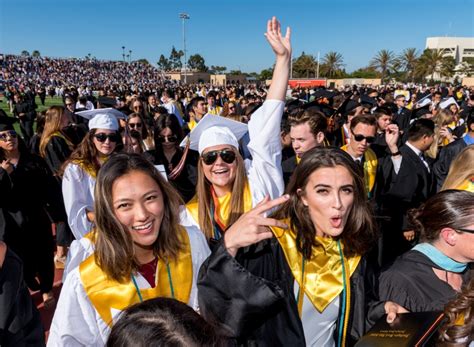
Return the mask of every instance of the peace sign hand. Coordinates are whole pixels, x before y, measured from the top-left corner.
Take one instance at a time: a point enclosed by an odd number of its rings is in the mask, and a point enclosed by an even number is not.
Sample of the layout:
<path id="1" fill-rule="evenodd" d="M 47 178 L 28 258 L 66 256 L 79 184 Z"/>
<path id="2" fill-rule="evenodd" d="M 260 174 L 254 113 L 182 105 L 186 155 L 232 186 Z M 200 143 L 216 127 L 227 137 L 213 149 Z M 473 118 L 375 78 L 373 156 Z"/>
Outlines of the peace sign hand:
<path id="1" fill-rule="evenodd" d="M 263 35 L 265 35 L 276 56 L 283 56 L 289 58 L 291 57 L 291 40 L 290 42 L 291 34 L 291 30 L 288 26 L 287 28 L 285 36 L 286 37 L 282 37 L 281 32 L 281 26 L 279 22 L 276 17 L 272 17 L 272 19 L 267 21 L 267 32 Z"/>
<path id="2" fill-rule="evenodd" d="M 289 199 L 289 195 L 284 195 L 273 200 L 269 200 L 268 196 L 264 199 L 251 210 L 240 217 L 224 234 L 224 243 L 227 250 L 234 258 L 239 248 L 249 246 L 265 239 L 271 238 L 273 234 L 269 228 L 269 226 L 273 226 L 286 229 L 289 227 L 286 224 L 276 219 L 264 217 L 264 213 L 285 202 Z"/>

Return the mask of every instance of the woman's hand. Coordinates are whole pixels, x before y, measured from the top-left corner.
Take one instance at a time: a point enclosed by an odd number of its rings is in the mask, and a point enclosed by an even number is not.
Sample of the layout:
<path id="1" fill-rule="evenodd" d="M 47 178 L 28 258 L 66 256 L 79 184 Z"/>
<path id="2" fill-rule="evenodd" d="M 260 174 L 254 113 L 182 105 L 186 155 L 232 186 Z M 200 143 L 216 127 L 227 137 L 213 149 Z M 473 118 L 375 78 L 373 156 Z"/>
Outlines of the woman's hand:
<path id="1" fill-rule="evenodd" d="M 396 303 L 391 301 L 387 301 L 384 305 L 385 312 L 387 315 L 387 323 L 391 323 L 396 319 L 397 315 L 398 314 L 402 313 L 406 313 L 410 312 L 403 307 Z"/>
<path id="2" fill-rule="evenodd" d="M 271 218 L 264 217 L 263 214 L 275 207 L 285 202 L 289 199 L 289 195 L 285 195 L 270 201 L 268 197 L 263 200 L 250 211 L 242 215 L 224 234 L 224 243 L 227 250 L 234 258 L 239 248 L 251 245 L 265 239 L 271 238 L 273 235 L 272 231 L 267 227 L 274 226 L 286 229 L 288 226 L 281 221 Z"/>
<path id="3" fill-rule="evenodd" d="M 279 22 L 276 17 L 272 17 L 272 19 L 267 21 L 267 32 L 264 34 L 278 59 L 279 56 L 284 57 L 291 58 L 292 51 L 290 38 L 291 36 L 291 30 L 288 26 L 284 37 L 282 37 L 281 32 L 281 26 Z"/>
<path id="4" fill-rule="evenodd" d="M 4 169 L 8 174 L 11 174 L 13 172 L 14 168 L 14 167 L 9 160 L 5 160 L 0 162 L 0 167 Z"/>

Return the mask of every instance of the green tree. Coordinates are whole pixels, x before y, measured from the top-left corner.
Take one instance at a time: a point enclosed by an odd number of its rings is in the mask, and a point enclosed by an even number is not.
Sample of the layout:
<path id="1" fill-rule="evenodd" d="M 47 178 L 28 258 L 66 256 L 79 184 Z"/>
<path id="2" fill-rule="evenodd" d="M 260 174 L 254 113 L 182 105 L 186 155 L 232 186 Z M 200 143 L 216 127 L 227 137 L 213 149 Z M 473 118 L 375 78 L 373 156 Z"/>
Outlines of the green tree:
<path id="1" fill-rule="evenodd" d="M 455 74 L 455 70 L 456 66 L 455 59 L 451 56 L 447 56 L 443 58 L 441 65 L 440 72 L 440 76 L 443 77 L 450 78 L 454 76 Z"/>
<path id="2" fill-rule="evenodd" d="M 137 60 L 138 63 L 146 65 L 150 65 L 149 61 L 146 59 L 142 58 L 142 59 Z"/>
<path id="3" fill-rule="evenodd" d="M 356 70 L 350 74 L 349 75 L 350 78 L 368 78 L 366 79 L 374 78 L 378 78 L 380 77 L 380 73 L 374 68 L 369 66 L 370 67 L 359 68 L 361 69 Z"/>
<path id="4" fill-rule="evenodd" d="M 219 74 L 223 73 L 228 69 L 224 66 L 217 66 L 211 65 L 209 72 L 216 74 Z"/>
<path id="5" fill-rule="evenodd" d="M 27 50 L 23 50 L 21 53 L 21 56 L 25 57 L 29 57 L 30 55 L 30 54 Z"/>
<path id="6" fill-rule="evenodd" d="M 300 78 L 308 78 L 316 75 L 317 64 L 314 56 L 303 53 L 297 58 L 293 59 L 292 70 L 293 68 L 293 77 Z"/>
<path id="7" fill-rule="evenodd" d="M 441 70 L 445 59 L 444 54 L 445 53 L 443 49 L 438 50 L 436 49 L 425 49 L 423 53 L 420 57 L 416 66 L 416 75 L 425 79 L 429 79 L 434 82 L 435 76 L 441 77 Z"/>
<path id="8" fill-rule="evenodd" d="M 394 70 L 394 65 L 396 62 L 395 56 L 393 52 L 389 50 L 383 49 L 377 53 L 375 57 L 373 57 L 370 63 L 370 66 L 381 72 L 381 76 L 382 82 L 390 73 L 390 72 Z"/>
<path id="9" fill-rule="evenodd" d="M 259 75 L 259 80 L 268 80 L 272 79 L 273 73 L 273 68 L 269 68 L 261 71 Z"/>
<path id="10" fill-rule="evenodd" d="M 334 51 L 330 51 L 323 57 L 322 62 L 320 69 L 323 75 L 330 78 L 342 75 L 342 69 L 344 65 L 343 62 L 343 56 L 339 53 Z"/>
<path id="11" fill-rule="evenodd" d="M 191 55 L 188 60 L 188 64 L 187 64 L 190 69 L 199 71 L 200 72 L 206 72 L 208 71 L 208 67 L 205 65 L 205 61 L 203 57 L 199 54 L 193 54 L 195 55 Z"/>
<path id="12" fill-rule="evenodd" d="M 40 57 L 41 55 L 39 51 L 38 50 L 34 50 L 31 55 L 33 57 Z"/>
<path id="13" fill-rule="evenodd" d="M 177 51 L 173 45 L 170 55 L 169 60 L 171 67 L 171 69 L 178 70 L 179 70 L 183 67 L 182 66 L 181 58 L 184 54 L 182 50 Z"/>
<path id="14" fill-rule="evenodd" d="M 412 82 L 414 81 L 416 64 L 417 64 L 419 54 L 416 48 L 407 48 L 397 57 L 397 61 L 401 68 L 405 71 L 406 77 L 407 80 Z"/>
<path id="15" fill-rule="evenodd" d="M 230 70 L 228 74 L 231 75 L 240 75 L 244 73 L 240 70 Z"/>
<path id="16" fill-rule="evenodd" d="M 168 59 L 162 54 L 161 54 L 158 62 L 157 63 L 159 69 L 164 71 L 168 71 L 171 70 L 171 65 Z"/>

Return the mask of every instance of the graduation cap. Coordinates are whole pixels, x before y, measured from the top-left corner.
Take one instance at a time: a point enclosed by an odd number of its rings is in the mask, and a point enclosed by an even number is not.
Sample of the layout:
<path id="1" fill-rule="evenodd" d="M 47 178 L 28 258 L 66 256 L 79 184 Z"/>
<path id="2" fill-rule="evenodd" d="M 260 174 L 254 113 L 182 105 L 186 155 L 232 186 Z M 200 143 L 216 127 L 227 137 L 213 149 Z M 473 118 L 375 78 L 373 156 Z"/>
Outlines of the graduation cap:
<path id="1" fill-rule="evenodd" d="M 442 101 L 441 101 L 439 105 L 441 109 L 445 109 L 449 107 L 450 105 L 455 104 L 459 109 L 459 106 L 453 97 L 450 97 L 446 99 Z"/>
<path id="2" fill-rule="evenodd" d="M 115 98 L 102 96 L 97 99 L 98 102 L 101 106 L 112 107 L 116 106 L 117 102 L 117 101 Z"/>
<path id="3" fill-rule="evenodd" d="M 198 151 L 200 154 L 208 147 L 220 145 L 231 145 L 236 148 L 240 147 L 238 142 L 248 131 L 248 127 L 246 124 L 229 119 L 224 117 L 207 114 L 201 119 L 185 139 L 179 145 L 184 148 L 189 140 L 190 149 Z"/>
<path id="4" fill-rule="evenodd" d="M 14 123 L 18 121 L 18 119 L 11 117 L 7 116 L 5 112 L 2 110 L 0 110 L 0 131 L 13 130 L 14 130 L 13 125 Z"/>
<path id="5" fill-rule="evenodd" d="M 322 112 L 325 116 L 329 117 L 333 115 L 334 113 L 334 108 L 326 104 L 321 104 L 316 101 L 318 100 L 314 100 L 314 101 L 308 103 L 302 106 L 301 108 L 306 110 L 310 110 Z"/>
<path id="6" fill-rule="evenodd" d="M 315 100 L 323 98 L 330 99 L 337 95 L 337 93 L 335 92 L 324 89 L 319 89 L 315 91 L 314 95 L 313 95 Z"/>
<path id="7" fill-rule="evenodd" d="M 369 95 L 361 95 L 360 100 L 360 105 L 366 107 L 372 108 L 378 105 L 376 99 L 373 98 L 368 96 Z"/>
<path id="8" fill-rule="evenodd" d="M 106 129 L 113 130 L 117 131 L 119 128 L 117 118 L 126 119 L 127 117 L 125 114 L 113 108 L 107 108 L 103 109 L 98 109 L 82 111 L 76 114 L 80 116 L 89 120 L 88 126 L 90 130 L 95 129 Z"/>

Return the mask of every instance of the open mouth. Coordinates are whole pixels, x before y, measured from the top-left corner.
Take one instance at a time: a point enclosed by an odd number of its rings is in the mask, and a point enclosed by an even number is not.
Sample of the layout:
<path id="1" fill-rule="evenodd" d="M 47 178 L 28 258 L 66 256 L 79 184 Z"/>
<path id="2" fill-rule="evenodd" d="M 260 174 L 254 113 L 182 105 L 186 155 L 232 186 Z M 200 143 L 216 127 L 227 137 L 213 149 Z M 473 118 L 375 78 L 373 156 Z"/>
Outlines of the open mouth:
<path id="1" fill-rule="evenodd" d="M 331 217 L 330 220 L 331 226 L 335 228 L 340 228 L 342 224 L 342 216 L 334 216 L 336 217 Z"/>
<path id="2" fill-rule="evenodd" d="M 214 169 L 213 174 L 217 175 L 221 175 L 225 174 L 229 172 L 229 169 L 218 169 L 220 170 L 215 170 Z"/>
<path id="3" fill-rule="evenodd" d="M 151 231 L 151 230 L 153 223 L 154 222 L 150 222 L 145 224 L 140 225 L 132 226 L 132 230 L 139 232 L 137 233 L 145 234 Z"/>

